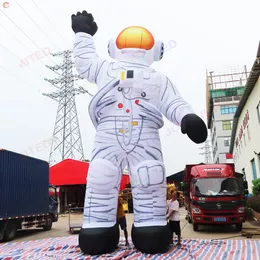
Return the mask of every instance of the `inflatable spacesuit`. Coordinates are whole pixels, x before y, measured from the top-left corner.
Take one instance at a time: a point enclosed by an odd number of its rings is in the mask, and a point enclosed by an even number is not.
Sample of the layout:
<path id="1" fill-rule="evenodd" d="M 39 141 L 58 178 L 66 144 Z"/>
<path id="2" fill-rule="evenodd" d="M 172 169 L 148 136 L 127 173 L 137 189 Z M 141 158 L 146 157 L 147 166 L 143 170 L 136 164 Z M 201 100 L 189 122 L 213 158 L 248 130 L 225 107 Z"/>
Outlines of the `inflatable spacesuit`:
<path id="1" fill-rule="evenodd" d="M 170 79 L 149 67 L 154 61 L 158 61 L 162 58 L 164 50 L 162 42 L 154 39 L 151 33 L 144 28 L 136 26 L 127 28 L 121 32 L 117 38 L 110 41 L 108 46 L 110 57 L 117 60 L 117 62 L 108 61 L 98 56 L 92 36 L 97 32 L 97 26 L 91 14 L 84 11 L 72 16 L 72 28 L 75 33 L 74 54 L 75 63 L 78 73 L 89 81 L 98 85 L 98 92 L 93 98 L 89 106 L 89 112 L 96 130 L 95 142 L 88 174 L 85 201 L 83 224 L 79 237 L 79 244 L 82 251 L 88 254 L 102 254 L 112 251 L 117 247 L 119 240 L 119 229 L 116 221 L 119 187 L 123 170 L 127 166 L 130 173 L 134 208 L 134 223 L 132 229 L 132 241 L 136 248 L 145 253 L 158 253 L 164 251 L 168 246 L 172 238 L 172 234 L 166 222 L 166 177 L 158 129 L 163 128 L 163 121 L 162 114 L 173 123 L 180 126 L 182 133 L 187 134 L 194 143 L 203 143 L 207 137 L 207 129 L 202 119 L 197 116 L 187 102 L 183 100 Z"/>

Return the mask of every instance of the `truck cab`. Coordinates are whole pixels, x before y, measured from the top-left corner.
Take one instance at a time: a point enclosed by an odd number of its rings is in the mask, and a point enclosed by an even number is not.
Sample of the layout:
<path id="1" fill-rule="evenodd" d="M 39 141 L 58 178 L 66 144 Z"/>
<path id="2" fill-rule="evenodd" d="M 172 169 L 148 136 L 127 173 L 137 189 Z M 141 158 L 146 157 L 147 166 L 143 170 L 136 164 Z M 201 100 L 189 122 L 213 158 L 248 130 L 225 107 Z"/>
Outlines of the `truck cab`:
<path id="1" fill-rule="evenodd" d="M 49 187 L 49 209 L 46 213 L 39 216 L 32 216 L 18 217 L 6 219 L 0 219 L 0 241 L 9 241 L 13 240 L 16 236 L 18 230 L 31 228 L 34 227 L 39 228 L 41 227 L 45 231 L 51 230 L 53 222 L 57 222 L 58 220 L 58 203 L 57 196 L 56 187 L 55 187 L 51 185 Z"/>
<path id="2" fill-rule="evenodd" d="M 202 164 L 198 165 L 187 165 L 184 174 L 184 188 L 185 206 L 189 223 L 192 223 L 194 231 L 198 231 L 199 225 L 219 225 L 228 224 L 235 225 L 237 231 L 242 230 L 242 223 L 246 221 L 245 198 L 245 194 L 247 194 L 247 182 L 243 180 L 243 175 L 235 172 L 234 165 L 232 164 Z"/>

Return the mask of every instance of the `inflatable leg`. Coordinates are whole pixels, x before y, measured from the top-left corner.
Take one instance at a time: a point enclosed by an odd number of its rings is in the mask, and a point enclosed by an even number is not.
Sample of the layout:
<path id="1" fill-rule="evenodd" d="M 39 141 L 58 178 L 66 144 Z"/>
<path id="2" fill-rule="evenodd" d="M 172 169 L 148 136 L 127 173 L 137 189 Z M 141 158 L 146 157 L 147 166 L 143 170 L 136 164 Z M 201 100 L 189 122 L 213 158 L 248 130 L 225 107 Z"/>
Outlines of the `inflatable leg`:
<path id="1" fill-rule="evenodd" d="M 131 178 L 134 209 L 134 222 L 131 237 L 134 245 L 140 252 L 152 254 L 164 252 L 168 247 L 172 238 L 172 233 L 166 221 L 166 181 L 164 165 L 160 161 L 152 160 L 148 160 L 140 163 L 131 173 Z"/>
<path id="2" fill-rule="evenodd" d="M 79 245 L 82 251 L 86 254 L 95 255 L 108 253 L 114 250 L 118 246 L 120 236 L 119 229 L 116 219 L 117 213 L 118 191 L 121 178 L 121 174 L 116 166 L 108 160 L 100 159 L 95 159 L 90 164 L 87 180 L 87 183 L 85 199 L 84 212 L 83 225 L 79 235 Z"/>

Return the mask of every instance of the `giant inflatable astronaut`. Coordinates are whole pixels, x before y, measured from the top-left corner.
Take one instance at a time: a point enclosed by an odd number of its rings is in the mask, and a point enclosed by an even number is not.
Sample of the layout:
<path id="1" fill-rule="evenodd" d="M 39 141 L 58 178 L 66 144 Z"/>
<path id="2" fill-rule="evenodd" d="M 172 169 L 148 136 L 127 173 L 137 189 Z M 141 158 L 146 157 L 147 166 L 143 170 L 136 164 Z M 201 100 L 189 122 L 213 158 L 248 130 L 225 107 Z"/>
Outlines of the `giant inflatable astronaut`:
<path id="1" fill-rule="evenodd" d="M 132 229 L 132 240 L 135 247 L 143 253 L 156 253 L 163 252 L 171 242 L 172 235 L 166 221 L 166 177 L 158 129 L 163 128 L 163 115 L 173 123 L 180 126 L 183 134 L 187 134 L 192 141 L 198 144 L 204 142 L 207 137 L 207 129 L 203 120 L 196 115 L 188 103 L 182 98 L 170 79 L 149 67 L 153 62 L 161 60 L 164 50 L 163 43 L 155 39 L 149 31 L 142 27 L 135 26 L 126 28 L 114 39 L 109 42 L 109 53 L 112 59 L 116 58 L 117 62 L 108 61 L 98 56 L 96 50 L 93 37 L 98 28 L 91 14 L 84 11 L 72 16 L 72 28 L 75 33 L 74 56 L 76 67 L 79 74 L 90 82 L 98 84 L 98 92 L 93 98 L 89 106 L 90 116 L 96 129 L 95 141 L 87 181 L 83 224 L 79 237 L 79 246 L 83 252 L 91 255 L 107 253 L 112 251 L 117 247 L 119 240 L 119 228 L 116 221 L 119 187 L 123 170 L 127 166 L 130 173 L 134 210 L 134 223 Z"/>

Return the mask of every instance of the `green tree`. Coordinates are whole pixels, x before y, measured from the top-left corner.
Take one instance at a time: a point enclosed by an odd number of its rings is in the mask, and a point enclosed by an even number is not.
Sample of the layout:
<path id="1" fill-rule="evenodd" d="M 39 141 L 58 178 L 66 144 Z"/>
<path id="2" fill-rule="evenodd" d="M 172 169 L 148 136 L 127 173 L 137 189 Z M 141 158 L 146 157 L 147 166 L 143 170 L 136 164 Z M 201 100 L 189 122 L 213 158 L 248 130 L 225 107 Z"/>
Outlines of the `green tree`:
<path id="1" fill-rule="evenodd" d="M 253 186 L 252 189 L 253 195 L 260 195 L 260 178 L 257 179 L 252 181 Z"/>

